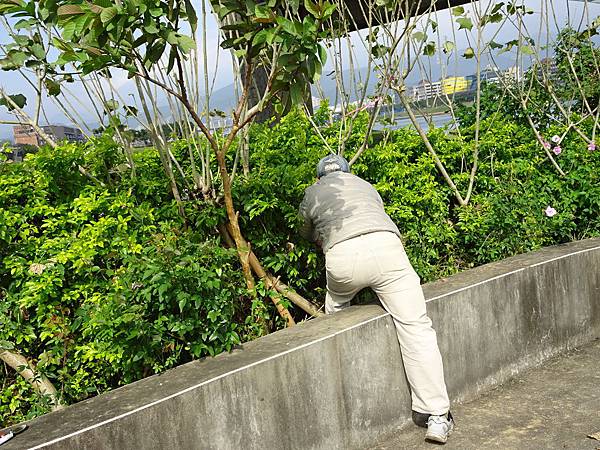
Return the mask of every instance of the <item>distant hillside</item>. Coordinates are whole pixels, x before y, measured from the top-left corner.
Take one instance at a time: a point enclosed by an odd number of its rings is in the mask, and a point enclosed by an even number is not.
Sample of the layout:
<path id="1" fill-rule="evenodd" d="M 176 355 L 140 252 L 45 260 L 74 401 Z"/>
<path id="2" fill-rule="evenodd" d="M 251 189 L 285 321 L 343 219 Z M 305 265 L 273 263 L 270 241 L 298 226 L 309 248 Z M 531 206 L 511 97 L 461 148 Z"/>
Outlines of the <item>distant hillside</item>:
<path id="1" fill-rule="evenodd" d="M 449 66 L 445 67 L 446 73 L 442 72 L 444 66 L 434 63 L 434 58 L 422 58 L 423 63 L 427 63 L 426 67 L 420 69 L 416 68 L 409 75 L 406 81 L 407 85 L 414 85 L 423 79 L 427 79 L 431 81 L 437 81 L 443 76 L 464 76 L 476 73 L 476 60 L 459 58 L 459 64 L 455 64 L 451 60 Z M 211 108 L 230 113 L 236 103 L 234 83 L 213 92 L 210 102 Z M 358 93 L 356 88 L 357 84 L 364 84 L 367 80 L 367 67 L 362 67 L 352 72 L 348 70 L 343 71 L 341 76 L 345 89 L 349 94 L 350 101 L 357 100 Z M 319 81 L 320 86 L 325 97 L 329 99 L 331 105 L 336 103 L 337 81 L 334 74 L 324 73 Z M 514 65 L 514 55 L 506 53 L 493 58 L 500 69 L 505 69 Z M 165 120 L 170 121 L 170 110 L 166 99 L 163 95 L 159 100 L 159 108 Z M 372 95 L 378 80 L 375 72 L 371 71 L 368 82 L 367 95 Z M 0 140 L 12 140 L 12 127 L 2 126 L 0 130 Z M 88 121 L 88 126 L 92 129 L 100 127 L 96 120 L 84 116 Z M 51 117 L 51 123 L 64 123 L 68 122 L 65 117 Z M 135 128 L 139 127 L 139 122 L 129 119 L 129 126 Z M 491 62 L 487 57 L 482 60 L 482 68 L 486 68 Z M 320 97 L 317 87 L 313 85 L 312 90 L 313 96 Z"/>
<path id="2" fill-rule="evenodd" d="M 421 70 L 416 68 L 407 76 L 406 84 L 410 86 L 415 85 L 423 79 L 427 79 L 431 81 L 437 81 L 443 76 L 464 76 L 476 73 L 477 68 L 475 59 L 468 59 L 460 58 L 457 65 L 452 60 L 449 66 L 444 67 L 439 64 L 428 65 Z M 341 76 L 345 89 L 349 93 L 350 101 L 357 100 L 358 92 L 355 86 L 359 83 L 363 84 L 367 81 L 368 67 L 361 67 L 353 72 L 349 70 L 343 71 Z M 228 112 L 235 106 L 234 84 L 231 84 L 214 92 L 211 98 L 211 107 Z M 334 74 L 324 73 L 318 82 L 325 96 L 332 105 L 336 102 L 337 81 Z M 508 52 L 493 58 L 500 69 L 505 69 L 514 65 L 515 57 Z M 368 82 L 367 95 L 373 95 L 378 79 L 376 71 L 371 70 Z M 482 69 L 493 63 L 490 59 L 482 58 Z M 313 85 L 312 90 L 313 96 L 320 97 L 318 88 Z"/>

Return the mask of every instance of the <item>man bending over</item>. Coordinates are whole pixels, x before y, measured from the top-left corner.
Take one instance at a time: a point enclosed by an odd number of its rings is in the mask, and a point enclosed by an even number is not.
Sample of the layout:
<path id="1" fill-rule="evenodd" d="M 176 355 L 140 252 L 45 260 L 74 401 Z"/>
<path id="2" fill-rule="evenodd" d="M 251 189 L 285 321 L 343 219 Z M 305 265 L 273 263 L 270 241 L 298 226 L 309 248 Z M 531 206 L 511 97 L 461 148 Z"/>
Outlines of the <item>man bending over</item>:
<path id="1" fill-rule="evenodd" d="M 425 301 L 418 276 L 412 267 L 401 243 L 399 230 L 386 213 L 380 196 L 371 184 L 350 173 L 349 164 L 344 158 L 336 155 L 328 155 L 317 164 L 317 182 L 307 188 L 299 211 L 305 221 L 301 231 L 303 237 L 321 244 L 326 260 L 327 291 L 325 304 L 326 314 L 334 313 L 347 307 L 357 292 L 366 287 L 370 287 L 393 318 L 397 332 L 407 377 L 411 388 L 413 419 L 417 424 L 428 427 L 425 439 L 445 444 L 454 424 L 449 409 L 449 401 L 444 380 L 442 360 L 431 321 L 427 315 Z"/>

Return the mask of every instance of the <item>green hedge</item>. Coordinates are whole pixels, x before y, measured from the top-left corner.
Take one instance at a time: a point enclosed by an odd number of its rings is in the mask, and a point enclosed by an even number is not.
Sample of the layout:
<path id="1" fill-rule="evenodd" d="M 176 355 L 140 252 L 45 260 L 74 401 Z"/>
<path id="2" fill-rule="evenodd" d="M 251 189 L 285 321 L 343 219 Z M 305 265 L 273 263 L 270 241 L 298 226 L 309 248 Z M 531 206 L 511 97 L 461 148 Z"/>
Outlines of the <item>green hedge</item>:
<path id="1" fill-rule="evenodd" d="M 21 164 L 0 164 L 0 347 L 15 349 L 32 359 L 57 387 L 68 404 L 199 357 L 217 354 L 283 325 L 259 283 L 255 297 L 245 287 L 235 252 L 222 248 L 215 226 L 223 217 L 222 209 L 212 204 L 185 203 L 188 225 L 184 224 L 169 194 L 157 155 L 150 149 L 136 153 L 137 178 L 131 179 L 113 141 L 107 136 L 88 144 L 40 150 Z M 386 209 L 401 230 L 411 260 L 424 282 L 482 264 L 545 246 L 600 234 L 600 151 L 592 151 L 573 133 L 566 134 L 558 161 L 568 175 L 560 177 L 528 129 L 506 118 L 493 124 L 485 123 L 479 150 L 480 161 L 473 196 L 468 206 L 459 207 L 417 134 L 409 128 L 390 132 L 361 156 L 353 171 L 375 185 L 386 203 Z M 299 239 L 297 208 L 306 187 L 314 181 L 316 163 L 328 150 L 302 114 L 294 111 L 275 126 L 254 126 L 250 133 L 251 175 L 236 178 L 235 201 L 240 212 L 242 230 L 267 268 L 309 298 L 321 304 L 324 297 L 324 260 L 311 244 Z M 47 412 L 48 404 L 10 369 L 0 365 L 0 422 L 9 424 Z M 467 188 L 472 156 L 473 128 L 464 128 L 462 141 L 455 133 L 433 129 L 428 136 L 463 194 Z M 367 116 L 361 116 L 346 142 L 346 155 L 351 156 L 361 144 L 366 127 Z M 336 149 L 339 123 L 322 129 L 322 136 Z M 107 185 L 103 188 L 77 172 L 77 163 L 87 168 Z M 176 154 L 186 155 L 186 142 L 175 145 Z M 544 212 L 549 205 L 558 211 L 550 218 Z M 551 136 L 564 130 L 548 129 L 544 134 Z M 305 316 L 290 306 L 298 320 Z"/>

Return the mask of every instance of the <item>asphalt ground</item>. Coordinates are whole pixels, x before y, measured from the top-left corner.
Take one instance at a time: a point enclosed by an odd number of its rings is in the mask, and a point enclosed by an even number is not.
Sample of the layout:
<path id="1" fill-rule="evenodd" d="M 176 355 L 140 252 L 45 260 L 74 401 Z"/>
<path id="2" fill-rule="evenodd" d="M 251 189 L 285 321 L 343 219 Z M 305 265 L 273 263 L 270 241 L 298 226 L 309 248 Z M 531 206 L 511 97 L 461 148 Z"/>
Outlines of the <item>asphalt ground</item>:
<path id="1" fill-rule="evenodd" d="M 548 360 L 543 366 L 526 371 L 469 403 L 453 405 L 452 410 L 455 420 L 455 428 L 444 447 L 424 441 L 425 429 L 412 425 L 370 447 L 371 450 L 411 449 L 467 450 L 494 449 L 541 450 L 545 449 L 600 450 L 600 338 L 592 343 Z M 588 435 L 597 435 L 598 440 L 588 437 Z"/>

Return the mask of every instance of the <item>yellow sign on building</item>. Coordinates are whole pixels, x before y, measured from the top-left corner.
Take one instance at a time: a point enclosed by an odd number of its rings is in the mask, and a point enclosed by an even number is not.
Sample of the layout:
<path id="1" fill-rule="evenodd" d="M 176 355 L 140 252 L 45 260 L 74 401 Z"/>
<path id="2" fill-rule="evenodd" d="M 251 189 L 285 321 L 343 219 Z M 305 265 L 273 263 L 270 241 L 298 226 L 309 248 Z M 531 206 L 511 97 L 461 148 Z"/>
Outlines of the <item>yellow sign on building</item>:
<path id="1" fill-rule="evenodd" d="M 445 94 L 451 94 L 468 90 L 468 82 L 465 77 L 448 77 L 443 80 L 442 85 L 442 92 Z"/>

